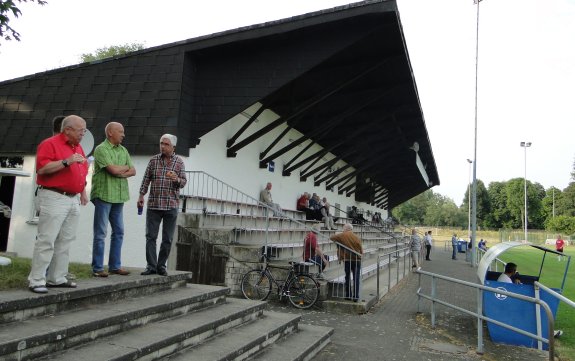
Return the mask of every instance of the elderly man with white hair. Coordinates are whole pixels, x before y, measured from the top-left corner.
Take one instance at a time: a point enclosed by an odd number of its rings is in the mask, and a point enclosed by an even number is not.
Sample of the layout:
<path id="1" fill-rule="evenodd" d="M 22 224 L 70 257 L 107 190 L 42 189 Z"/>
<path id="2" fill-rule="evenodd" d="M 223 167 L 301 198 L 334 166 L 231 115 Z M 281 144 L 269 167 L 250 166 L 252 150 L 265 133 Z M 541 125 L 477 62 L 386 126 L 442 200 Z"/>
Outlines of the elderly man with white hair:
<path id="1" fill-rule="evenodd" d="M 363 251 L 362 248 L 362 241 L 357 235 L 352 232 L 353 227 L 350 223 L 344 224 L 342 233 L 338 233 L 330 237 L 330 239 L 338 244 L 338 258 L 340 262 L 344 260 L 345 282 L 345 295 L 346 299 L 356 302 L 360 299 L 361 261 Z M 351 278 L 353 278 L 353 286 L 351 283 Z"/>
<path id="2" fill-rule="evenodd" d="M 166 263 L 169 256 L 177 219 L 179 196 L 180 189 L 186 185 L 187 181 L 183 159 L 175 154 L 175 147 L 177 143 L 177 137 L 170 134 L 163 134 L 160 139 L 160 153 L 151 158 L 145 172 L 140 189 L 140 193 L 138 201 L 138 207 L 143 207 L 145 194 L 150 190 L 147 206 L 146 217 L 146 252 L 147 268 L 140 274 L 145 275 L 157 274 L 167 277 Z M 163 221 L 162 238 L 159 254 L 157 254 L 157 239 L 160 225 Z"/>

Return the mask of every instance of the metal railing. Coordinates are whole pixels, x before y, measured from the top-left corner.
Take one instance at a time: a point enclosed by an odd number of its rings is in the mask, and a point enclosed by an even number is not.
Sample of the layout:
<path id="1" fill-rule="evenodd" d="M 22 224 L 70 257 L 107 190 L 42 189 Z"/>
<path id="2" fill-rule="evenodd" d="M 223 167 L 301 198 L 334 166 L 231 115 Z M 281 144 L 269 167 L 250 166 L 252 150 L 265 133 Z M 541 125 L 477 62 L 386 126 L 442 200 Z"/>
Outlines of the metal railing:
<path id="1" fill-rule="evenodd" d="M 274 217 L 275 208 L 202 171 L 187 171 L 188 182 L 181 192 L 180 212 L 198 214 L 198 228 L 210 229 L 212 238 L 221 237 L 221 243 L 261 246 L 266 255 L 282 260 L 302 260 L 306 235 L 313 231 L 312 226 L 320 222 L 305 220 L 305 212 L 283 209 L 281 215 Z M 360 280 L 369 275 L 373 274 L 376 261 L 366 261 L 370 254 L 360 254 L 341 244 L 330 240 L 329 236 L 334 231 L 320 231 L 317 235 L 318 244 L 330 258 L 330 262 L 342 262 L 338 257 L 347 252 L 350 263 L 337 272 L 330 272 L 328 281 L 331 285 L 331 297 L 338 298 L 350 297 L 351 282 L 346 282 L 345 267 L 361 263 Z M 371 233 L 375 236 L 369 242 L 385 242 L 396 251 L 400 240 L 384 226 L 368 225 L 354 225 L 354 233 L 364 239 L 364 252 L 374 252 L 374 248 L 365 244 Z M 354 288 L 353 298 L 359 298 Z M 379 248 L 375 247 L 375 251 L 379 253 Z"/>
<path id="2" fill-rule="evenodd" d="M 539 299 L 507 291 L 502 289 L 494 288 L 441 275 L 420 270 L 416 270 L 419 274 L 419 284 L 417 292 L 418 298 L 418 312 L 420 312 L 422 298 L 431 301 L 431 321 L 432 327 L 435 327 L 436 309 L 436 304 L 440 304 L 477 318 L 477 354 L 483 354 L 483 328 L 482 321 L 490 322 L 498 326 L 508 329 L 526 336 L 549 344 L 549 360 L 554 360 L 554 320 L 552 312 L 549 306 L 543 301 Z M 490 292 L 506 296 L 533 303 L 544 309 L 547 315 L 548 329 L 548 338 L 546 339 L 538 335 L 523 330 L 483 315 L 483 292 Z M 477 289 L 477 308 L 475 312 L 466 309 L 437 298 L 437 280 L 439 279 Z M 427 295 L 422 292 L 421 285 L 421 279 L 423 275 L 431 277 L 431 294 Z"/>
<path id="3" fill-rule="evenodd" d="M 406 254 L 410 253 L 409 247 L 406 247 L 378 256 L 377 263 L 377 299 L 379 300 L 381 296 L 380 293 L 380 270 L 382 269 L 382 265 L 387 265 L 388 269 L 387 292 L 391 291 L 391 266 L 393 261 L 396 261 L 396 286 L 399 282 L 400 268 L 401 259 L 403 259 L 403 273 L 402 278 L 404 278 L 407 272 L 407 259 Z M 383 263 L 382 260 L 386 260 Z M 403 256 L 399 255 L 403 254 Z"/>

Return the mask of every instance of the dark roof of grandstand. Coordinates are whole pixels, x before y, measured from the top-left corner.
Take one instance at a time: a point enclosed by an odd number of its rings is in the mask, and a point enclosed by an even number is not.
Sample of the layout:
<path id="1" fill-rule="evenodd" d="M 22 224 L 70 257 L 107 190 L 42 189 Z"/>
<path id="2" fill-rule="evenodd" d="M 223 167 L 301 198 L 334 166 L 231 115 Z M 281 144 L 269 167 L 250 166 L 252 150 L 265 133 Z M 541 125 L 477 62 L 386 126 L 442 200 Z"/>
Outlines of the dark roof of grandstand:
<path id="1" fill-rule="evenodd" d="M 355 168 L 358 184 L 352 184 L 343 179 L 338 185 L 339 190 L 363 199 L 369 193 L 369 200 L 389 209 L 438 184 L 439 180 L 395 1 L 362 1 L 361 2 L 276 21 L 246 27 L 142 50 L 125 56 L 71 66 L 0 82 L 0 155 L 33 154 L 39 141 L 51 135 L 51 117 L 62 114 L 77 114 L 85 118 L 98 144 L 103 138 L 103 127 L 111 120 L 122 121 L 128 135 L 124 144 L 133 155 L 155 154 L 158 150 L 158 138 L 163 133 L 178 134 L 178 149 L 196 147 L 200 137 L 255 103 L 280 115 L 278 121 L 241 141 L 231 138 L 227 145 L 228 156 L 233 156 L 251 141 L 263 136 L 273 150 L 263 152 L 258 160 L 263 165 L 289 150 L 274 147 L 276 138 L 268 134 L 273 127 L 292 128 L 304 134 L 305 146 L 314 142 Z M 312 165 L 326 154 L 320 153 L 304 162 L 299 157 L 282 166 L 284 174 L 299 171 L 303 178 L 313 177 L 317 183 L 335 184 L 338 170 Z M 425 169 L 429 181 L 424 181 L 421 169 Z"/>

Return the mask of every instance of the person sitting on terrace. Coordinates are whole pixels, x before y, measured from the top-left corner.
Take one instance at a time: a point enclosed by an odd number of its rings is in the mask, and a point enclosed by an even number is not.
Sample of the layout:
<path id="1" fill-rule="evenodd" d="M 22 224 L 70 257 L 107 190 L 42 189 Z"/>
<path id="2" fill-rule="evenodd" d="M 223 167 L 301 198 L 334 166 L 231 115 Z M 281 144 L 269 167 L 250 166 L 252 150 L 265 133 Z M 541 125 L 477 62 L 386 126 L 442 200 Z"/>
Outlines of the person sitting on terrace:
<path id="1" fill-rule="evenodd" d="M 505 265 L 505 268 L 504 273 L 501 274 L 497 280 L 498 282 L 509 283 L 521 284 L 520 280 L 517 277 L 517 265 L 514 263 L 510 262 Z"/>
<path id="2" fill-rule="evenodd" d="M 276 203 L 273 202 L 272 195 L 271 196 L 272 183 L 268 182 L 265 187 L 260 193 L 260 201 L 262 202 L 271 208 L 274 216 L 283 216 L 282 209 L 280 205 Z"/>
<path id="3" fill-rule="evenodd" d="M 362 224 L 366 221 L 363 216 L 358 210 L 356 206 L 352 206 L 350 211 L 348 213 L 348 218 L 351 218 L 352 220 L 352 224 Z"/>
<path id="4" fill-rule="evenodd" d="M 320 197 L 315 193 L 314 192 L 312 196 L 309 200 L 309 207 L 312 211 L 312 217 L 311 219 L 315 220 L 322 221 L 322 216 L 320 210 L 322 206 L 321 204 Z"/>
<path id="5" fill-rule="evenodd" d="M 316 234 L 320 232 L 319 225 L 315 224 L 312 229 L 306 236 L 304 243 L 303 258 L 304 261 L 311 262 L 319 266 L 319 271 L 318 278 L 323 278 L 323 272 L 328 264 L 328 259 L 326 255 L 325 256 L 319 247 L 318 247 Z"/>
<path id="6" fill-rule="evenodd" d="M 334 220 L 330 213 L 330 205 L 326 197 L 323 197 L 320 210 L 325 227 L 324 228 L 328 230 L 336 230 L 337 228 L 335 227 Z"/>
<path id="7" fill-rule="evenodd" d="M 311 209 L 309 205 L 310 194 L 306 192 L 304 192 L 297 201 L 296 210 L 305 212 L 306 216 L 306 220 L 310 220 L 314 219 L 314 210 Z"/>

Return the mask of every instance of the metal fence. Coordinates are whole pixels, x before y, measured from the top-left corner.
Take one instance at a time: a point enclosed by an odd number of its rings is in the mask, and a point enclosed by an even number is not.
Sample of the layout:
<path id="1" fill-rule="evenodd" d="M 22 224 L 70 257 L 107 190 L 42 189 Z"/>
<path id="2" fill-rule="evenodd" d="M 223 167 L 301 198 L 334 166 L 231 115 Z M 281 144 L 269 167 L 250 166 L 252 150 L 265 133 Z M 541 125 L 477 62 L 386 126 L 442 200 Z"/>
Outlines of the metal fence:
<path id="1" fill-rule="evenodd" d="M 483 354 L 483 321 L 487 321 L 499 326 L 532 338 L 549 344 L 549 360 L 554 360 L 554 321 L 553 314 L 549 306 L 543 301 L 537 298 L 530 297 L 506 291 L 502 289 L 494 288 L 445 276 L 424 271 L 418 269 L 419 277 L 419 286 L 417 291 L 418 299 L 418 312 L 420 312 L 422 298 L 431 301 L 431 321 L 432 327 L 435 327 L 436 311 L 436 304 L 438 304 L 451 308 L 474 317 L 477 319 L 477 353 Z M 548 333 L 547 338 L 523 330 L 483 315 L 483 292 L 491 292 L 495 294 L 499 294 L 533 303 L 543 308 L 547 316 L 548 326 Z M 477 289 L 477 306 L 475 311 L 469 310 L 443 300 L 439 299 L 437 295 L 437 279 Z M 431 287 L 429 295 L 423 293 L 422 288 L 422 276 L 427 276 L 431 278 Z M 447 287 L 453 288 L 452 284 Z"/>

